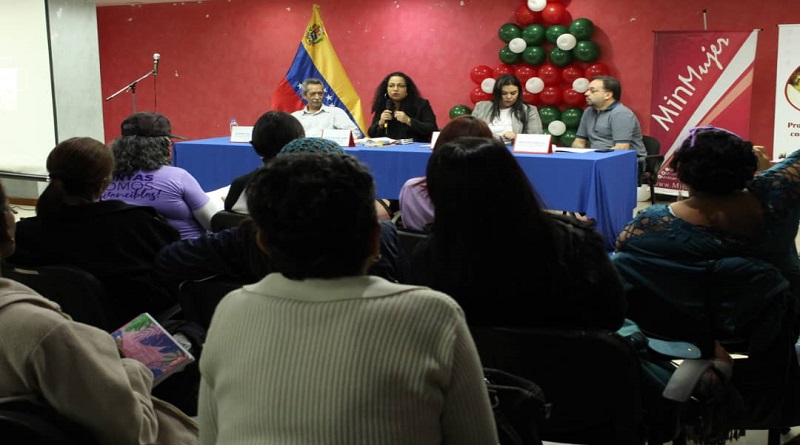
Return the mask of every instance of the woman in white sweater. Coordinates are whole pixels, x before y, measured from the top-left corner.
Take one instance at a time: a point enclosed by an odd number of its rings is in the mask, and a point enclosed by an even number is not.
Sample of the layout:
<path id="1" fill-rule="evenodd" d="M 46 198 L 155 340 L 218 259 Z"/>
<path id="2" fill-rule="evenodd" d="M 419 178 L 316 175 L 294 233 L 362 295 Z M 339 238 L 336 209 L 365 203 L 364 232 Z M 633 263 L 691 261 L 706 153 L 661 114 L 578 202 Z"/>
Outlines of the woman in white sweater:
<path id="1" fill-rule="evenodd" d="M 460 307 L 448 296 L 425 287 L 394 284 L 365 272 L 379 256 L 380 227 L 375 216 L 373 179 L 365 167 L 349 155 L 298 153 L 279 157 L 256 173 L 248 186 L 248 208 L 258 227 L 258 244 L 270 257 L 275 271 L 259 282 L 229 293 L 216 308 L 200 363 L 202 377 L 199 410 L 201 444 L 279 443 L 284 444 L 496 444 L 497 436 L 479 359 Z"/>

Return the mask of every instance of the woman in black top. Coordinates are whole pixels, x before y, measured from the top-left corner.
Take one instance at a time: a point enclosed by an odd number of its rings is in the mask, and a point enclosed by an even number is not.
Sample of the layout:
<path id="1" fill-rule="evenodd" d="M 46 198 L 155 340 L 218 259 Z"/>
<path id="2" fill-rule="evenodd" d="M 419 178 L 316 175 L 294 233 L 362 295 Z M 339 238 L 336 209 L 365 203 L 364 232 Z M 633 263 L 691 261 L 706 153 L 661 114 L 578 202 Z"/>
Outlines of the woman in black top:
<path id="1" fill-rule="evenodd" d="M 372 107 L 373 119 L 368 131 L 369 137 L 388 137 L 394 139 L 402 139 L 411 138 L 416 142 L 429 142 L 433 132 L 438 129 L 436 118 L 428 100 L 422 98 L 419 91 L 411 78 L 402 72 L 393 72 L 386 76 L 377 87 L 374 97 Z"/>

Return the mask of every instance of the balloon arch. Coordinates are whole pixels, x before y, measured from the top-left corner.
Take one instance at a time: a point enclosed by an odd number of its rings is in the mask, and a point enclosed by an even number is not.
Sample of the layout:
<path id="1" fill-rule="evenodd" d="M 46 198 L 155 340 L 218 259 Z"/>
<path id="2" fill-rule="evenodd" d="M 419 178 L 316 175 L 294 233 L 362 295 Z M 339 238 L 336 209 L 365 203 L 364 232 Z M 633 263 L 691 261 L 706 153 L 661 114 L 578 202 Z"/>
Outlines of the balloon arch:
<path id="1" fill-rule="evenodd" d="M 499 50 L 500 64 L 496 66 L 478 65 L 471 69 L 470 78 L 477 85 L 469 94 L 473 107 L 478 101 L 491 100 L 495 80 L 503 74 L 514 74 L 524 86 L 523 99 L 527 103 L 537 106 L 546 133 L 551 135 L 554 144 L 568 146 L 572 144 L 584 109 L 586 105 L 584 95 L 591 79 L 597 76 L 610 74 L 609 66 L 599 61 L 600 48 L 591 38 L 595 28 L 593 22 L 587 18 L 572 19 L 566 7 L 558 0 L 529 0 L 515 9 L 515 23 L 505 23 L 498 29 L 498 36 L 506 45 Z M 471 106 L 460 104 L 452 107 L 449 114 L 451 119 L 472 112 Z"/>

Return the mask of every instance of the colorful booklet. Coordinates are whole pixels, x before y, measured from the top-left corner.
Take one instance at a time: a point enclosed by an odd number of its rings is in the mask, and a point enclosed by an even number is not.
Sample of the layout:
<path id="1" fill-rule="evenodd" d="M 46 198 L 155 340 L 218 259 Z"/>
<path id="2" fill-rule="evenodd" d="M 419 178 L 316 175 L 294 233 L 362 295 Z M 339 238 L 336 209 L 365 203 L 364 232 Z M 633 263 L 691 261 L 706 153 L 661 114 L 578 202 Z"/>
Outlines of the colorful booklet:
<path id="1" fill-rule="evenodd" d="M 157 385 L 167 377 L 195 360 L 189 351 L 154 319 L 149 313 L 143 313 L 132 320 L 111 334 L 117 342 L 125 357 L 131 358 L 139 361 L 146 365 L 153 373 L 154 377 L 153 386 Z"/>

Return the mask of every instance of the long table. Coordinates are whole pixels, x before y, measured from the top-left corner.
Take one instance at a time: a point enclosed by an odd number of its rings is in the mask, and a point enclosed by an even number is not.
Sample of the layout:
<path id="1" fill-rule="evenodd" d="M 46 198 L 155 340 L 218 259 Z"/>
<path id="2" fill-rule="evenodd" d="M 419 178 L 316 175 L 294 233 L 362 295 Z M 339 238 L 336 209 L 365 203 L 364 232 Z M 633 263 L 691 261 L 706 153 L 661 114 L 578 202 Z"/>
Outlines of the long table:
<path id="1" fill-rule="evenodd" d="M 609 249 L 613 249 L 613 242 L 620 231 L 632 217 L 636 202 L 637 170 L 635 151 L 614 151 L 607 153 L 589 152 L 583 153 L 557 152 L 545 155 L 514 153 L 515 156 L 547 208 L 575 212 L 585 212 L 587 216 L 596 220 L 598 231 L 603 234 Z M 261 166 L 261 161 L 249 143 L 232 143 L 227 136 L 200 140 L 176 142 L 173 148 L 173 164 L 188 171 L 199 181 L 204 190 L 209 191 L 228 185 L 232 179 Z M 431 150 L 429 144 L 416 143 L 407 145 L 376 147 L 346 147 L 344 151 L 357 157 L 369 167 L 375 179 L 377 197 L 396 199 L 402 186 L 408 178 L 424 176 Z"/>

